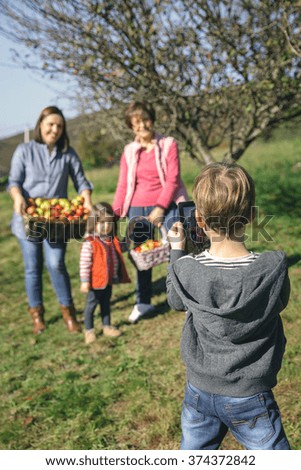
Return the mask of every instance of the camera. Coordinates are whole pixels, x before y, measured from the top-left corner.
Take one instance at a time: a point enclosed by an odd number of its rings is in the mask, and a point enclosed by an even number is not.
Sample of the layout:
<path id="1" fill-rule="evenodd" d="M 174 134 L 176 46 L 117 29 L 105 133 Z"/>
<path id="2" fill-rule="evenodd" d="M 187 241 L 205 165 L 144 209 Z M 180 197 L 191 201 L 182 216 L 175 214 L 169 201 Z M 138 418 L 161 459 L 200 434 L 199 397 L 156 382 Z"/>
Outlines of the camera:
<path id="1" fill-rule="evenodd" d="M 186 201 L 184 202 L 180 202 L 178 205 L 180 220 L 182 222 L 185 233 L 185 237 L 186 241 L 185 246 L 185 251 L 188 253 L 199 253 L 209 246 L 209 241 L 204 232 L 198 225 L 195 216 L 195 203 L 192 201 Z"/>

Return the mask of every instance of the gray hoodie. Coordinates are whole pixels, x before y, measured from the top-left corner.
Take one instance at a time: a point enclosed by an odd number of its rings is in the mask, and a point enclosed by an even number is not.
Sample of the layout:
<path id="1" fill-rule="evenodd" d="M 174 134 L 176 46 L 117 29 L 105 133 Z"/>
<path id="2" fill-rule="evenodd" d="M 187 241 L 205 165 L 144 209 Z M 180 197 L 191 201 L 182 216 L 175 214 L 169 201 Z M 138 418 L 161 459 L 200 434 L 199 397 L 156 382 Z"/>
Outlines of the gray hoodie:
<path id="1" fill-rule="evenodd" d="M 181 345 L 182 357 L 187 367 L 187 379 L 191 384 L 208 393 L 237 397 L 243 397 L 269 390 L 277 384 L 277 372 L 280 370 L 286 343 L 280 313 L 288 303 L 290 288 L 285 253 L 278 251 L 264 252 L 248 266 L 228 270 L 200 264 L 193 255 L 186 255 L 180 250 L 171 250 L 171 263 L 168 268 L 167 285 L 167 299 L 170 307 L 176 310 L 187 310 L 187 315 L 182 334 Z"/>

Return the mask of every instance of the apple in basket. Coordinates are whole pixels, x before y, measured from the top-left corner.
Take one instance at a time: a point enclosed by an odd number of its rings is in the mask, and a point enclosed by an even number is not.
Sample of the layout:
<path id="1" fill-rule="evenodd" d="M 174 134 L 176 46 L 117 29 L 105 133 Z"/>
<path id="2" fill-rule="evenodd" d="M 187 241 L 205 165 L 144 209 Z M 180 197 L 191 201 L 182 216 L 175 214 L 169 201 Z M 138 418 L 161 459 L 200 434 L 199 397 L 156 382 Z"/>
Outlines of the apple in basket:
<path id="1" fill-rule="evenodd" d="M 162 242 L 157 240 L 147 240 L 147 241 L 138 246 L 134 249 L 135 252 L 140 253 L 152 250 L 161 246 L 162 246 Z"/>
<path id="2" fill-rule="evenodd" d="M 82 220 L 86 221 L 90 211 L 83 207 L 84 197 L 78 196 L 71 201 L 66 198 L 56 198 L 48 199 L 37 197 L 39 198 L 28 198 L 26 212 L 28 216 L 38 218 L 41 220 L 49 220 L 54 223 L 58 220 L 76 220 L 80 221 Z"/>
<path id="3" fill-rule="evenodd" d="M 36 207 L 33 205 L 29 206 L 26 208 L 26 213 L 29 215 L 33 215 L 34 212 L 36 212 Z"/>

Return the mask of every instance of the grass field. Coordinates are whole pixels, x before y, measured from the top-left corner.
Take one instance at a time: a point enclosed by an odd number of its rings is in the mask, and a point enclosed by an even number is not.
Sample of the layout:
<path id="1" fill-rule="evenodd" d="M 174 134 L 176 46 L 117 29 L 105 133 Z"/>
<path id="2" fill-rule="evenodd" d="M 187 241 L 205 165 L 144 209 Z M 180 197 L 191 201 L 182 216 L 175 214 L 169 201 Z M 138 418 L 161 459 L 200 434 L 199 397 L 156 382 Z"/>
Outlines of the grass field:
<path id="1" fill-rule="evenodd" d="M 90 346 L 85 346 L 82 335 L 70 335 L 65 329 L 47 271 L 44 275 L 44 293 L 47 329 L 43 335 L 33 337 L 23 283 L 23 264 L 17 240 L 10 233 L 9 222 L 12 206 L 8 195 L 4 191 L 0 195 L 0 209 L 2 218 L 0 267 L 1 275 L 0 310 L 1 340 L 0 449 L 178 449 L 180 438 L 180 413 L 186 374 L 180 357 L 179 343 L 185 313 L 171 311 L 166 302 L 165 293 L 166 264 L 154 269 L 154 303 L 156 307 L 156 315 L 135 325 L 128 324 L 127 319 L 135 300 L 134 283 L 114 287 L 112 303 L 112 321 L 121 328 L 123 336 L 116 340 L 108 339 L 99 334 L 97 342 Z M 278 133 L 270 142 L 257 141 L 239 162 L 250 171 L 257 185 L 258 219 L 253 228 L 248 229 L 248 248 L 258 251 L 280 249 L 287 252 L 292 289 L 289 306 L 282 315 L 288 343 L 278 385 L 274 390 L 282 412 L 284 425 L 293 449 L 301 449 L 301 373 L 301 320 L 300 316 L 301 298 L 300 282 L 301 278 L 301 138 L 290 134 Z M 87 174 L 95 186 L 94 201 L 105 200 L 112 202 L 119 168 L 94 170 Z M 78 263 L 81 242 L 71 241 L 68 248 L 67 262 L 77 309 L 82 312 L 85 298 L 79 291 Z M 193 180 L 199 169 L 193 161 L 182 159 L 182 174 L 190 193 Z M 229 434 L 223 442 L 223 449 L 241 449 Z M 134 269 L 127 260 L 128 269 L 134 281 Z M 101 324 L 98 316 L 95 328 L 100 332 Z"/>

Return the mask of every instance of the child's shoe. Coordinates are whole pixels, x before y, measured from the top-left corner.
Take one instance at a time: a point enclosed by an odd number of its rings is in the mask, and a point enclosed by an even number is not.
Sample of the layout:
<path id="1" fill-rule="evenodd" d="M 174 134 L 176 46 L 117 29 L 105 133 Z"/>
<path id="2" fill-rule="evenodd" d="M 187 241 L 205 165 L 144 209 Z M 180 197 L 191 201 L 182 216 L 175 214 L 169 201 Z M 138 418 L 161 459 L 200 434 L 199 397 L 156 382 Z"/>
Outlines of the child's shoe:
<path id="1" fill-rule="evenodd" d="M 119 337 L 121 335 L 121 331 L 117 328 L 111 325 L 107 326 L 103 326 L 103 335 L 109 337 Z"/>
<path id="2" fill-rule="evenodd" d="M 96 341 L 96 337 L 94 329 L 90 329 L 85 331 L 85 342 L 86 344 L 90 344 Z"/>

